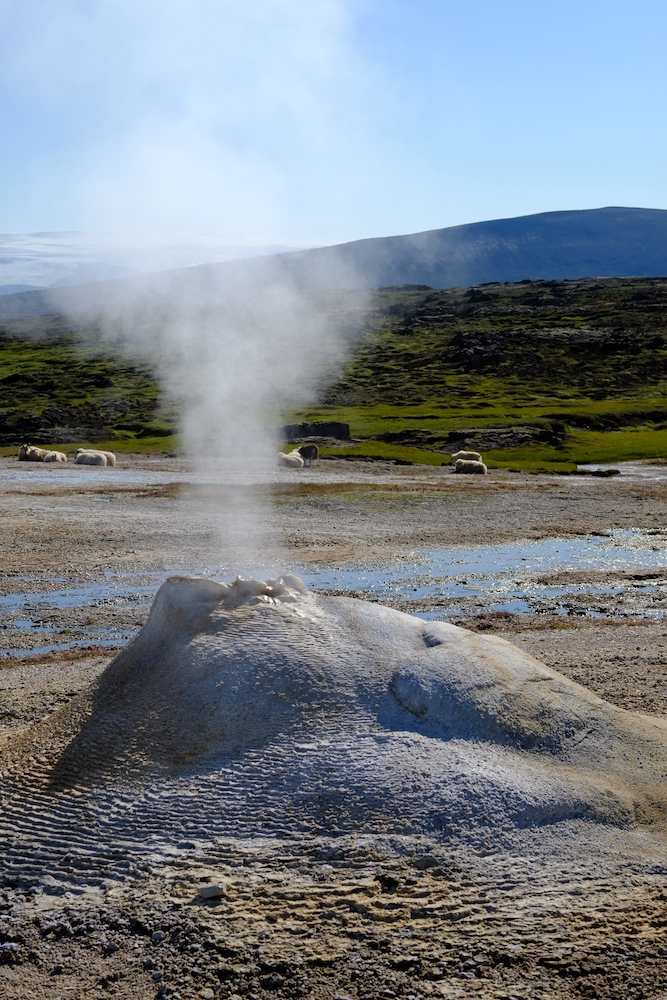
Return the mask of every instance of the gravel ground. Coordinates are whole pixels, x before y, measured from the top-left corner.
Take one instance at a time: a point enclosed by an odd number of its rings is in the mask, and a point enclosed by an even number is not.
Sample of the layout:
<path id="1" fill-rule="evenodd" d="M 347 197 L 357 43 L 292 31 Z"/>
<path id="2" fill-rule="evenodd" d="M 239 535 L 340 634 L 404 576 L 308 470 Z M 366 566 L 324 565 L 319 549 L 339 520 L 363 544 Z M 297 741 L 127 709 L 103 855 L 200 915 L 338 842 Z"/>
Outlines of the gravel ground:
<path id="1" fill-rule="evenodd" d="M 35 996 L 196 997 L 415 997 L 662 997 L 667 995 L 667 852 L 652 845 L 640 873 L 606 865 L 582 849 L 578 877 L 541 887 L 539 853 L 527 830 L 524 853 L 511 857 L 490 847 L 487 856 L 467 857 L 431 844 L 382 846 L 353 839 L 306 849 L 296 842 L 191 844 L 180 858 L 146 860 L 142 867 L 124 869 L 120 847 L 116 874 L 85 890 L 53 884 L 43 872 L 15 873 L 0 890 L 0 993 L 12 1000 Z M 664 528 L 667 483 L 581 477 L 538 477 L 495 473 L 486 478 L 453 476 L 449 470 L 331 461 L 303 474 L 275 474 L 272 482 L 252 484 L 239 476 L 212 482 L 179 459 L 132 459 L 132 470 L 91 470 L 88 479 L 39 467 L 24 475 L 13 459 L 0 460 L 0 597 L 19 599 L 14 607 L 0 607 L 0 648 L 21 653 L 0 658 L 0 737 L 34 725 L 68 702 L 105 668 L 114 648 L 58 649 L 42 654 L 33 650 L 90 638 L 93 631 L 110 644 L 136 632 L 147 616 L 151 589 L 171 572 L 207 572 L 220 577 L 240 571 L 265 575 L 302 566 L 337 566 L 351 561 L 393 565 L 418 548 L 579 536 L 612 528 Z M 458 623 L 503 636 L 619 707 L 667 717 L 667 627 L 660 617 L 646 618 L 638 606 L 632 616 L 565 619 L 556 615 L 471 614 Z M 196 894 L 198 884 L 221 881 L 224 893 L 208 902 Z M 121 590 L 90 604 L 88 587 L 108 586 L 111 578 Z M 573 857 L 577 855 L 577 828 L 572 827 Z"/>

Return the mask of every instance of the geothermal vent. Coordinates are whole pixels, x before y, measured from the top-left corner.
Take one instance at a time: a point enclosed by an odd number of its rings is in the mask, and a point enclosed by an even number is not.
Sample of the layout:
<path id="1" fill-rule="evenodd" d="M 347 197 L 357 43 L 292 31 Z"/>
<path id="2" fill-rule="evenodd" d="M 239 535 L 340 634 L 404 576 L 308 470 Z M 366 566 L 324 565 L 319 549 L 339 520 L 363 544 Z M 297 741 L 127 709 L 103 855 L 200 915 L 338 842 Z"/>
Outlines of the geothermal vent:
<path id="1" fill-rule="evenodd" d="M 162 828 L 184 821 L 181 813 L 231 834 L 259 829 L 348 830 L 447 835 L 484 826 L 547 824 L 574 817 L 624 827 L 640 824 L 662 827 L 667 813 L 667 723 L 614 708 L 499 638 L 481 636 L 448 624 L 432 624 L 361 600 L 311 595 L 297 578 L 286 576 L 275 582 L 242 581 L 227 586 L 202 578 L 172 577 L 157 593 L 147 624 L 87 692 L 35 728 L 5 744 L 1 759 L 4 815 L 25 808 L 26 795 L 52 796 L 53 801 L 106 794 L 111 787 L 133 799 L 153 784 L 169 799 L 180 794 L 187 806 L 162 811 Z"/>

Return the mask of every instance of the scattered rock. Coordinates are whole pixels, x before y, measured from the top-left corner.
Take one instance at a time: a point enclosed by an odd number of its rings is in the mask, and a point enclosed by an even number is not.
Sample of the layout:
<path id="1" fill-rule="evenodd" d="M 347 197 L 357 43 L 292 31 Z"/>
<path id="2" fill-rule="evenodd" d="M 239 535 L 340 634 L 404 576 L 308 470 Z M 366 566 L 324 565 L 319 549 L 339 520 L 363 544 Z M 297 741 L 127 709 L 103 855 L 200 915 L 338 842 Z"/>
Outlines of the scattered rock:
<path id="1" fill-rule="evenodd" d="M 286 425 L 281 428 L 278 435 L 290 442 L 313 437 L 332 437 L 342 440 L 350 440 L 350 431 L 349 424 L 338 422 L 321 422 L 317 422 Z"/>
<path id="2" fill-rule="evenodd" d="M 219 897 L 225 894 L 225 886 L 221 883 L 211 883 L 203 885 L 198 888 L 198 894 L 205 899 L 209 899 Z"/>

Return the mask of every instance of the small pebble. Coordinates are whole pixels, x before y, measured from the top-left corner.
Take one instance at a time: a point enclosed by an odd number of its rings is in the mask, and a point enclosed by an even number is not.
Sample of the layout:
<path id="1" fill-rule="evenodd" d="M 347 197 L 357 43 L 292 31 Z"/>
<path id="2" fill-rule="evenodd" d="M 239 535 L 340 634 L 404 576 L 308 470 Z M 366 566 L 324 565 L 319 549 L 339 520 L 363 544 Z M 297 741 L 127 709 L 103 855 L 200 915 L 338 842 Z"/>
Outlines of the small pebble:
<path id="1" fill-rule="evenodd" d="M 154 982 L 160 982 L 162 977 L 162 973 L 158 971 L 156 971 L 152 974 L 152 978 Z"/>
<path id="2" fill-rule="evenodd" d="M 153 932 L 152 937 L 152 941 L 154 944 L 158 944 L 162 942 L 166 936 L 164 932 L 160 930 Z"/>

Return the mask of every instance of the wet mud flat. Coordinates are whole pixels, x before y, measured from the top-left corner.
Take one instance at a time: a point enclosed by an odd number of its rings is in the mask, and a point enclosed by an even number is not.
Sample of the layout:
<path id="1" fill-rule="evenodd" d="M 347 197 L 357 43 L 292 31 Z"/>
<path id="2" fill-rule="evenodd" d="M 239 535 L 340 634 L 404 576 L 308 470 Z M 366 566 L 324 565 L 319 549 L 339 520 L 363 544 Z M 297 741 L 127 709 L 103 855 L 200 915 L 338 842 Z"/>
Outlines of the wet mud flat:
<path id="1" fill-rule="evenodd" d="M 538 477 L 496 473 L 485 478 L 453 476 L 450 468 L 398 467 L 383 463 L 328 462 L 302 472 L 267 470 L 264 475 L 195 470 L 185 460 L 130 458 L 126 468 L 26 467 L 12 459 L 0 459 L 0 651 L 50 652 L 85 644 L 118 649 L 142 626 L 155 591 L 169 573 L 189 571 L 227 580 L 236 574 L 268 576 L 294 568 L 313 588 L 359 594 L 416 613 L 454 621 L 504 614 L 523 620 L 532 613 L 545 623 L 550 615 L 661 618 L 666 600 L 665 551 L 666 479 L 636 475 L 608 480 L 585 477 Z M 623 548 L 640 554 L 619 564 L 614 553 L 592 565 L 584 559 L 573 574 L 566 546 L 592 550 L 596 532 L 598 548 Z M 558 538 L 566 544 L 557 559 L 533 559 L 535 545 L 550 546 Z M 484 550 L 494 566 L 464 565 L 466 550 Z M 519 552 L 515 544 L 533 544 L 531 551 Z"/>
<path id="2" fill-rule="evenodd" d="M 140 852 L 124 843 L 112 820 L 128 808 L 121 795 L 98 804 L 92 841 L 74 829 L 71 849 L 39 865 L 15 862 L 0 888 L 0 985 L 8 997 L 49 996 L 290 997 L 490 996 L 660 997 L 667 974 L 667 854 L 663 843 L 648 836 L 634 863 L 618 863 L 613 836 L 602 836 L 596 848 L 593 823 L 571 822 L 572 851 L 568 863 L 550 861 L 544 830 L 529 830 L 511 850 L 498 830 L 473 850 L 440 837 L 303 837 L 278 826 L 248 840 L 214 829 L 200 839 L 160 837 L 160 810 L 169 815 L 169 802 L 157 803 L 154 832 Z M 515 593 L 473 593 L 419 597 L 359 590 L 361 596 L 507 638 L 618 706 L 664 716 L 667 628 L 662 621 L 661 558 L 665 489 L 656 483 L 504 476 L 481 485 L 436 470 L 334 469 L 327 462 L 326 478 L 290 478 L 256 489 L 255 506 L 241 515 L 228 485 L 190 483 L 182 466 L 165 470 L 166 483 L 100 481 L 9 484 L 1 497 L 2 597 L 34 596 L 32 610 L 18 602 L 3 613 L 2 647 L 14 654 L 0 658 L 0 732 L 13 733 L 49 719 L 100 674 L 118 647 L 144 623 L 153 594 L 164 577 L 174 572 L 205 572 L 223 579 L 248 557 L 243 548 L 244 519 L 260 513 L 283 542 L 266 552 L 266 563 L 301 565 L 314 574 L 377 571 L 415 564 L 414 553 L 480 543 L 500 544 L 639 529 L 646 534 L 637 549 L 647 555 L 630 568 L 582 569 L 564 579 L 561 569 L 518 575 L 528 607 L 519 612 L 491 607 L 515 599 Z M 196 890 L 215 882 L 225 891 L 206 901 Z M 40 829 L 39 800 L 34 814 L 23 819 Z M 423 579 L 407 570 L 404 581 Z"/>

